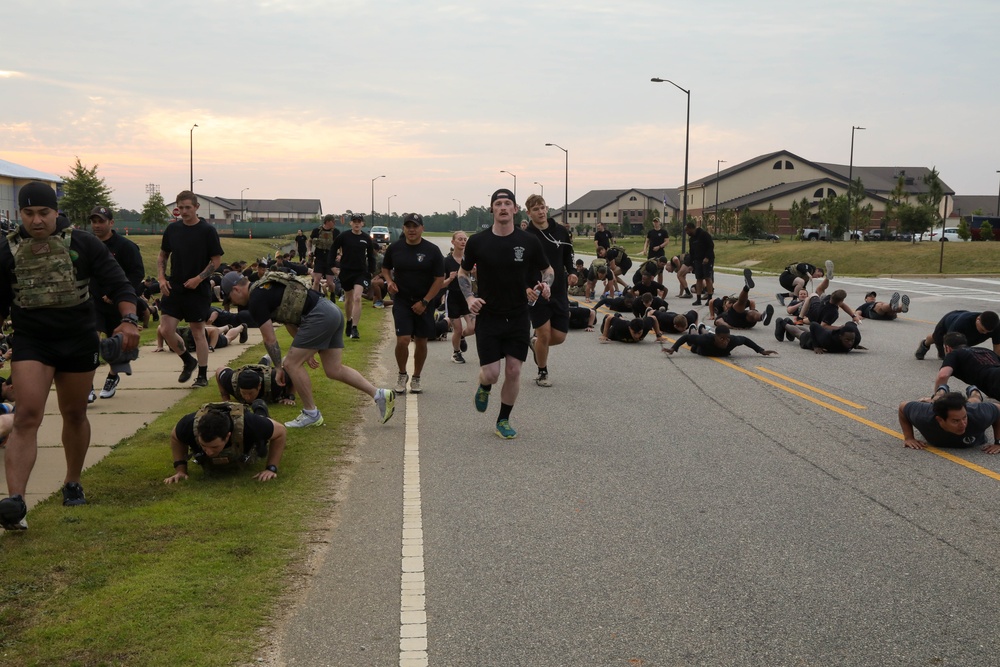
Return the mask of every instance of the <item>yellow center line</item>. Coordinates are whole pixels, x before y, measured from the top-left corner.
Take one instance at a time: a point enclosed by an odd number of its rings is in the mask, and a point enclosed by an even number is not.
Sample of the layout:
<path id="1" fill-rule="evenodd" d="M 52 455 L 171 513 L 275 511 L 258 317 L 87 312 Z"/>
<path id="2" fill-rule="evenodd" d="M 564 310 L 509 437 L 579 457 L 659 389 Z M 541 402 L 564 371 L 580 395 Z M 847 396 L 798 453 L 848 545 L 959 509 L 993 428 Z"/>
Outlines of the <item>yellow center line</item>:
<path id="1" fill-rule="evenodd" d="M 819 389 L 810 385 L 800 382 L 794 379 L 769 370 L 759 366 L 755 369 L 769 374 L 796 385 L 810 390 L 815 393 L 819 394 L 842 403 L 851 407 L 862 410 L 866 410 L 868 408 Z"/>
<path id="2" fill-rule="evenodd" d="M 900 440 L 904 440 L 903 435 L 899 432 L 859 416 L 855 415 L 840 408 L 778 383 L 763 376 L 752 372 L 719 358 L 711 357 L 712 360 L 737 371 L 820 406 Z M 924 449 L 945 459 L 1000 482 L 1000 473 L 983 467 L 961 458 L 939 448 L 927 445 Z"/>

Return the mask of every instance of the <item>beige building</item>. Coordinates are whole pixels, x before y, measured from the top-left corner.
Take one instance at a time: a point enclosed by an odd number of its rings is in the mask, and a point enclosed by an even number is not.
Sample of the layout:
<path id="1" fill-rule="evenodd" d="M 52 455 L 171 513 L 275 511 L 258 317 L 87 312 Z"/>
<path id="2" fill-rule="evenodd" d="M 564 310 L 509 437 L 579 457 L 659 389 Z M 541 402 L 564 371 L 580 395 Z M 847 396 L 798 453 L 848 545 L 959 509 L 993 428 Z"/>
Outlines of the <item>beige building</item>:
<path id="1" fill-rule="evenodd" d="M 50 184 L 56 191 L 58 197 L 62 196 L 61 188 L 63 181 L 61 177 L 36 170 L 4 160 L 0 160 L 0 217 L 17 223 L 17 200 L 21 186 L 33 181 L 38 181 Z"/>
<path id="2" fill-rule="evenodd" d="M 861 180 L 866 192 L 864 203 L 873 206 L 872 226 L 877 227 L 891 192 L 895 189 L 900 175 L 904 178 L 905 190 L 913 201 L 926 190 L 922 178 L 932 170 L 926 167 L 873 167 L 814 162 L 783 150 L 756 157 L 688 183 L 687 215 L 698 221 L 713 220 L 715 210 L 755 211 L 766 212 L 772 206 L 779 219 L 779 233 L 790 233 L 789 211 L 793 203 L 806 199 L 812 212 L 816 213 L 820 201 L 829 196 L 840 196 L 847 192 L 849 177 Z M 670 189 L 594 190 L 569 205 L 569 223 L 575 226 L 599 222 L 612 223 L 643 221 L 646 210 L 654 209 L 661 213 L 666 209 L 670 217 L 679 217 L 683 204 L 683 188 Z M 953 190 L 942 181 L 945 194 L 940 213 L 949 215 L 955 210 Z"/>
<path id="3" fill-rule="evenodd" d="M 255 222 L 294 223 L 310 222 L 323 217 L 321 201 L 317 199 L 275 199 L 275 200 L 228 198 L 198 194 L 199 207 L 198 212 L 201 217 L 216 224 L 231 224 L 237 221 Z M 172 211 L 177 202 L 166 203 L 167 211 Z"/>

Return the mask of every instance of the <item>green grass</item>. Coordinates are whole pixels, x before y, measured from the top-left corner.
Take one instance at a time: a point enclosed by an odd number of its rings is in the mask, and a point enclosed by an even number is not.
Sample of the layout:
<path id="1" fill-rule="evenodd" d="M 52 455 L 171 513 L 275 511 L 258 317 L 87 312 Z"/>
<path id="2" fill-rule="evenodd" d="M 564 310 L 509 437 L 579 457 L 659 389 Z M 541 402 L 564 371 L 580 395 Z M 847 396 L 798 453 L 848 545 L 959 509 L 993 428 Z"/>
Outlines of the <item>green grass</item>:
<path id="1" fill-rule="evenodd" d="M 142 430 L 118 444 L 105 459 L 83 473 L 88 505 L 64 509 L 58 493 L 30 510 L 28 531 L 0 537 L 0 664 L 7 665 L 228 665 L 251 662 L 255 651 L 264 643 L 257 629 L 268 625 L 291 572 L 305 556 L 303 537 L 329 513 L 329 489 L 343 449 L 351 442 L 353 417 L 361 410 L 373 417 L 375 407 L 367 396 L 311 370 L 316 401 L 326 416 L 328 426 L 291 432 L 277 479 L 262 484 L 251 477 L 261 467 L 208 475 L 192 464 L 188 481 L 167 487 L 162 480 L 172 474 L 169 434 L 179 418 L 209 400 L 219 400 L 216 386 L 195 391 Z M 369 308 L 361 323 L 362 341 L 348 341 L 343 362 L 366 373 L 387 312 Z M 279 421 L 293 418 L 301 407 L 271 406 L 272 417 Z M 257 361 L 263 351 L 261 344 L 247 350 L 233 365 Z M 289 337 L 281 332 L 282 348 L 287 349 Z"/>
<path id="2" fill-rule="evenodd" d="M 232 238 L 228 237 L 223 240 L 224 255 L 222 261 L 227 262 L 238 260 L 252 261 L 263 256 L 273 256 L 274 252 L 289 245 L 290 240 L 278 238 L 256 239 Z M 128 238 L 138 245 L 142 256 L 146 276 L 157 277 L 157 261 L 160 249 L 161 236 L 136 235 Z"/>
<path id="3" fill-rule="evenodd" d="M 1000 243 L 986 242 L 969 243 L 935 242 L 906 243 L 902 242 L 837 242 L 833 243 L 792 241 L 750 243 L 742 240 L 715 240 L 716 267 L 749 266 L 755 270 L 779 273 L 789 264 L 796 262 L 807 262 L 822 266 L 823 261 L 830 259 L 835 262 L 837 272 L 843 275 L 866 276 L 891 275 L 938 275 L 943 245 L 943 264 L 939 271 L 945 274 L 988 274 L 1000 272 Z M 641 259 L 642 237 L 629 237 L 622 244 L 634 259 Z M 576 238 L 573 243 L 578 253 L 594 254 L 593 239 Z M 677 239 L 671 239 L 667 252 L 675 255 L 681 251 Z"/>

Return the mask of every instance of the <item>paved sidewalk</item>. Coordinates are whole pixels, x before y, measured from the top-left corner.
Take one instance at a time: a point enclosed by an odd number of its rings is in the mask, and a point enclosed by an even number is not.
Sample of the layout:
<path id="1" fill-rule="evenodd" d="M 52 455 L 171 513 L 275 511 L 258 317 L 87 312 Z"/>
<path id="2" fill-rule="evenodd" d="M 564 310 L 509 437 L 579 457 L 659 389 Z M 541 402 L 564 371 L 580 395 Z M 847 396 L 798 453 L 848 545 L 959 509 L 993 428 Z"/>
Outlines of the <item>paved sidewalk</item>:
<path id="1" fill-rule="evenodd" d="M 176 381 L 182 367 L 179 357 L 171 352 L 153 353 L 153 344 L 141 347 L 139 359 L 132 363 L 132 376 L 123 375 L 115 396 L 110 399 L 97 399 L 88 409 L 92 435 L 84 468 L 92 466 L 108 454 L 112 446 L 154 420 L 191 391 L 191 381 L 181 385 Z M 62 420 L 59 414 L 54 387 L 50 392 L 38 437 L 38 455 L 29 483 L 25 500 L 29 508 L 61 489 L 66 471 L 65 459 L 61 443 Z M 239 356 L 250 346 L 260 342 L 261 338 L 258 329 L 250 329 L 247 344 L 233 344 L 209 354 L 209 387 L 202 391 L 213 400 L 219 400 L 213 372 Z M 107 365 L 102 365 L 96 372 L 94 380 L 96 391 L 100 392 L 107 374 Z M 0 498 L 8 495 L 3 462 L 0 455 Z M 169 456 L 165 444 L 165 456 Z"/>

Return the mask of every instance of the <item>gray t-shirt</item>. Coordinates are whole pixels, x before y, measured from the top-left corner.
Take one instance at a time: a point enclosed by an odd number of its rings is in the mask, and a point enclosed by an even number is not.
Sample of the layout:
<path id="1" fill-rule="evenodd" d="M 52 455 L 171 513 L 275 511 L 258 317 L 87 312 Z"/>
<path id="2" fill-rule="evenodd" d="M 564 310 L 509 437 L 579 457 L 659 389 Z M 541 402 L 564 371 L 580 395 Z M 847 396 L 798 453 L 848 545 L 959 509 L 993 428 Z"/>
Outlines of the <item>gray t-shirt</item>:
<path id="1" fill-rule="evenodd" d="M 921 432 L 930 445 L 943 448 L 968 448 L 986 443 L 986 429 L 993 425 L 1000 415 L 1000 410 L 994 403 L 968 403 L 966 407 L 968 422 L 964 435 L 957 435 L 942 429 L 936 421 L 931 403 L 911 402 L 904 407 L 904 414 L 911 424 Z"/>

